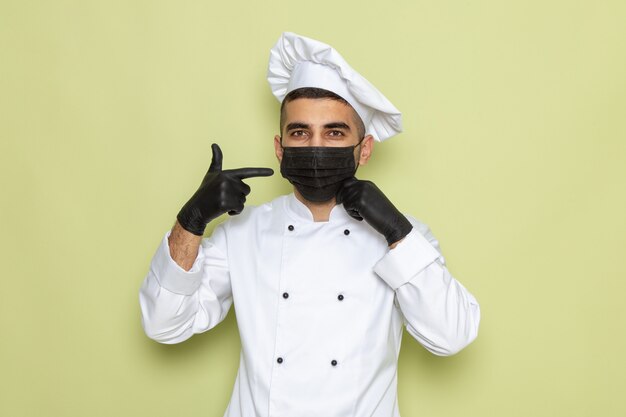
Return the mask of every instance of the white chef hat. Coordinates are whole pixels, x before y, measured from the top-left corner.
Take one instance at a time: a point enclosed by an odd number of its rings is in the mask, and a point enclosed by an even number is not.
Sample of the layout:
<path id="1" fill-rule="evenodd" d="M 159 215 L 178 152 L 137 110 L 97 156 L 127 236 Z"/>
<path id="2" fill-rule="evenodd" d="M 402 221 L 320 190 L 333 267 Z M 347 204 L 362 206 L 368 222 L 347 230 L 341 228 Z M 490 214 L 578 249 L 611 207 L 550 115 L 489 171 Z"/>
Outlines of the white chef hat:
<path id="1" fill-rule="evenodd" d="M 401 132 L 402 128 L 401 114 L 387 98 L 345 61 L 337 51 L 327 44 L 289 32 L 284 32 L 271 50 L 267 78 L 274 95 L 281 103 L 289 92 L 302 87 L 314 87 L 328 90 L 342 97 L 353 107 L 364 123 L 367 134 L 371 134 L 376 141 L 383 141 Z"/>

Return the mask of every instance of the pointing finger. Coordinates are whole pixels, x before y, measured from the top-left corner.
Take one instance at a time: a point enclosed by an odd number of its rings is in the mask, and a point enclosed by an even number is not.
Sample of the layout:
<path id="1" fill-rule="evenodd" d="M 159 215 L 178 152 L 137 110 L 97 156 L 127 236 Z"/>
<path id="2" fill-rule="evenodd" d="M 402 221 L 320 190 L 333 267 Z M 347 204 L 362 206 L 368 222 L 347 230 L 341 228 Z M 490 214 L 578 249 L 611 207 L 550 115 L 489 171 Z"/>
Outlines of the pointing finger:
<path id="1" fill-rule="evenodd" d="M 211 164 L 209 170 L 211 172 L 218 172 L 222 170 L 222 163 L 223 155 L 221 150 L 218 144 L 212 144 L 211 149 L 212 147 L 212 159 Z"/>
<path id="2" fill-rule="evenodd" d="M 265 177 L 270 176 L 274 174 L 273 170 L 269 168 L 242 168 L 238 169 L 234 169 L 225 171 L 240 179 L 255 177 Z"/>

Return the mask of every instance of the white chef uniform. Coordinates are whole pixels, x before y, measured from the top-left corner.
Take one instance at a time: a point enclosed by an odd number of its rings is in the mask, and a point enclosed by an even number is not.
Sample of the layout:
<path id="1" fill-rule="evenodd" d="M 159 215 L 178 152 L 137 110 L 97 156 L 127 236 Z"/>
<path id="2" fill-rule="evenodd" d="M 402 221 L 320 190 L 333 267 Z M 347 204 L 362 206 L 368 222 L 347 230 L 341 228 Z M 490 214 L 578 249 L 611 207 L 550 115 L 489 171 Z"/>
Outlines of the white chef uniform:
<path id="1" fill-rule="evenodd" d="M 177 343 L 212 328 L 223 320 L 234 303 L 242 347 L 239 370 L 225 417 L 399 417 L 397 398 L 397 362 L 403 327 L 428 350 L 438 355 L 454 354 L 471 342 L 477 334 L 481 314 L 477 301 L 448 271 L 436 240 L 427 226 L 407 215 L 415 228 L 391 251 L 385 239 L 364 221 L 360 222 L 350 217 L 341 205 L 333 207 L 328 222 L 315 222 L 308 208 L 291 194 L 257 207 L 248 207 L 240 214 L 217 226 L 211 237 L 204 240 L 193 267 L 187 273 L 170 258 L 166 234 L 152 261 L 149 272 L 140 290 L 143 325 L 148 336 L 162 343 Z"/>

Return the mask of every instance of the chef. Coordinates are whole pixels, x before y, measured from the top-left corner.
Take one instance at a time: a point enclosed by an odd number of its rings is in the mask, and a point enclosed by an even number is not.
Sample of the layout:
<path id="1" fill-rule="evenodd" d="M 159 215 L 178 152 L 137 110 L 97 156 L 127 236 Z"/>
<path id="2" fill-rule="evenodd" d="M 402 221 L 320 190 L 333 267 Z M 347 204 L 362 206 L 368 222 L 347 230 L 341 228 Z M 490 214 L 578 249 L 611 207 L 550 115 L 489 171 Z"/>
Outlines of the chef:
<path id="1" fill-rule="evenodd" d="M 424 223 L 400 212 L 373 182 L 356 179 L 357 168 L 370 160 L 375 142 L 381 142 L 402 131 L 400 112 L 329 45 L 291 33 L 284 33 L 271 51 L 268 74 L 269 85 L 281 104 L 280 133 L 273 138 L 282 176 L 293 185 L 293 192 L 257 207 L 243 206 L 250 190 L 245 178 L 272 175 L 271 168 L 224 168 L 222 150 L 214 143 L 211 165 L 198 190 L 181 209 L 173 229 L 165 234 L 139 292 L 143 327 L 149 337 L 161 343 L 178 343 L 220 324 L 233 304 L 242 345 L 239 369 L 225 417 L 399 417 L 397 397 L 397 363 L 403 328 L 430 352 L 441 356 L 456 354 L 476 338 L 481 314 L 476 299 L 449 273 L 435 237 Z M 225 212 L 232 216 L 216 227 L 210 238 L 202 238 L 206 225 Z"/>

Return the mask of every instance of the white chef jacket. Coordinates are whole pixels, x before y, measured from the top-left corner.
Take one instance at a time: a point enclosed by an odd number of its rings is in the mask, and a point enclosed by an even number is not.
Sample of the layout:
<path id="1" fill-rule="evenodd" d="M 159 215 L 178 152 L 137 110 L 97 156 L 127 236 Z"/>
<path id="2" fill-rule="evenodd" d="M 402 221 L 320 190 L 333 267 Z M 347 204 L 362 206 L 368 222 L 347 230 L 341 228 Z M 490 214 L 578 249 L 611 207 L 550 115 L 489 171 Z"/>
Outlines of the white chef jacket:
<path id="1" fill-rule="evenodd" d="M 340 204 L 334 207 L 327 222 L 315 222 L 308 208 L 290 193 L 258 207 L 246 207 L 242 213 L 217 226 L 210 238 L 204 239 L 192 268 L 186 272 L 171 259 L 166 235 L 152 260 L 149 272 L 140 290 L 143 329 L 150 338 L 163 343 L 177 343 L 215 326 L 223 320 L 234 302 L 242 348 L 238 373 L 225 417 L 399 417 L 397 398 L 397 363 L 403 327 L 428 350 L 437 355 L 452 355 L 468 345 L 477 335 L 480 313 L 478 302 L 448 271 L 435 239 L 427 226 L 407 216 L 415 228 L 391 251 L 383 237 L 365 222 L 352 219 Z"/>

